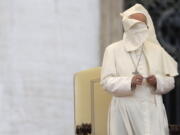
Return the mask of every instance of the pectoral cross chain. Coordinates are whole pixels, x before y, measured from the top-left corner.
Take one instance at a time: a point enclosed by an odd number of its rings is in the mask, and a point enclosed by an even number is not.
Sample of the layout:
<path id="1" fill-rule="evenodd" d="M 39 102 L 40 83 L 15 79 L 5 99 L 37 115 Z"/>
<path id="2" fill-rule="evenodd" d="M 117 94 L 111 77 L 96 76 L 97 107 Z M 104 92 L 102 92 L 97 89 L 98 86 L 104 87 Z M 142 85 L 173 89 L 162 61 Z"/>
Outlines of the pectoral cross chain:
<path id="1" fill-rule="evenodd" d="M 135 64 L 134 60 L 131 55 L 130 53 L 130 55 L 132 62 L 135 68 L 135 70 L 136 71 L 132 72 L 132 74 L 137 75 L 141 74 L 138 72 L 139 61 L 140 62 L 143 52 L 143 45 L 142 48 L 140 56 L 138 60 L 137 64 Z"/>

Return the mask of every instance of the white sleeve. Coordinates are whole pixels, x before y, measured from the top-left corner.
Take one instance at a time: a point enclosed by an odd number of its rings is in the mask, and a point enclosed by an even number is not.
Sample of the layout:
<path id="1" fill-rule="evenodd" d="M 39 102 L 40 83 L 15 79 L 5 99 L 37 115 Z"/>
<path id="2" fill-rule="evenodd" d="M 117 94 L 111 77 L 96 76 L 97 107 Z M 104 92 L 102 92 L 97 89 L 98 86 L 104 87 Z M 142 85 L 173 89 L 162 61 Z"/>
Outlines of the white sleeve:
<path id="1" fill-rule="evenodd" d="M 116 70 L 115 60 L 113 50 L 109 50 L 112 48 L 106 48 L 104 54 L 102 65 L 101 72 L 101 78 L 100 83 L 104 89 L 108 92 L 109 92 L 115 96 L 124 96 L 129 95 L 133 93 L 133 91 L 131 91 L 131 84 L 132 76 L 118 76 Z"/>
<path id="2" fill-rule="evenodd" d="M 175 81 L 174 77 L 167 76 L 155 75 L 156 77 L 157 83 L 155 91 L 156 94 L 165 94 L 169 92 L 174 89 L 175 85 Z"/>

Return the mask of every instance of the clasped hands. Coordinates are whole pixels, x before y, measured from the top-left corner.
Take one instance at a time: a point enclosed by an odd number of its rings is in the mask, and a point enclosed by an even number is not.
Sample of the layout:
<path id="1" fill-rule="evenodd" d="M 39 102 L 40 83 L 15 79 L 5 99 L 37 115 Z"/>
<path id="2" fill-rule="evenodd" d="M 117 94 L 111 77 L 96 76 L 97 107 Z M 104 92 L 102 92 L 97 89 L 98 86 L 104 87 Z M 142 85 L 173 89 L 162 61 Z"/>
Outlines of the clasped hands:
<path id="1" fill-rule="evenodd" d="M 134 88 L 138 85 L 142 85 L 142 84 L 144 77 L 141 75 L 137 75 L 133 76 L 131 83 L 132 88 Z M 149 84 L 154 87 L 156 87 L 157 83 L 157 79 L 156 79 L 155 75 L 151 75 L 149 76 L 146 78 L 145 78 L 148 84 Z"/>

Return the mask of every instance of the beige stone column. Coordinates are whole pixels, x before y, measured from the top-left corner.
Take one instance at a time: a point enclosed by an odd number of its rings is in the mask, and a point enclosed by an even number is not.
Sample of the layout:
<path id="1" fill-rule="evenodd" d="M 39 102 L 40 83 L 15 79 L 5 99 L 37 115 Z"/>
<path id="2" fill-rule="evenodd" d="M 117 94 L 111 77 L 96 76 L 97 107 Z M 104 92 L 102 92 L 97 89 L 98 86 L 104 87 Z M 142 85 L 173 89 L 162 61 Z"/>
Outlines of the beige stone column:
<path id="1" fill-rule="evenodd" d="M 124 6 L 123 5 L 123 0 L 100 0 L 101 4 L 99 5 L 101 5 L 100 10 L 101 8 L 101 20 L 100 33 L 100 37 L 101 53 L 100 58 L 101 56 L 101 62 L 103 57 L 105 47 L 112 43 L 113 42 L 120 40 L 122 37 L 122 27 L 121 18 L 119 14 L 121 12 L 122 12 Z"/>

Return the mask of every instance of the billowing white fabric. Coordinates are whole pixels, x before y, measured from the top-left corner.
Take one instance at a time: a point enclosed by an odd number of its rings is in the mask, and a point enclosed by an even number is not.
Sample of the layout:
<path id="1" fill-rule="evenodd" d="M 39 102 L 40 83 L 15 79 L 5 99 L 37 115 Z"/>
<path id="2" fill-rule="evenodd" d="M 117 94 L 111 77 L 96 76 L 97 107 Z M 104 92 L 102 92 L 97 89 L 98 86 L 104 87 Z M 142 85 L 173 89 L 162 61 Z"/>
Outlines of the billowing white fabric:
<path id="1" fill-rule="evenodd" d="M 108 92 L 113 95 L 111 103 L 109 107 L 108 120 L 108 135 L 169 135 L 168 123 L 165 108 L 162 99 L 162 94 L 166 94 L 174 88 L 175 84 L 174 76 L 176 76 L 179 74 L 177 70 L 177 63 L 160 45 L 156 38 L 152 21 L 147 11 L 140 4 L 136 4 L 136 5 L 124 12 L 122 15 L 125 21 L 129 15 L 139 12 L 145 14 L 147 18 L 147 22 L 149 29 L 149 34 L 146 41 L 142 45 L 135 49 L 133 49 L 133 42 L 128 42 L 127 38 L 123 38 L 123 40 L 113 43 L 107 47 L 106 47 L 102 64 L 101 77 L 100 83 L 104 89 Z M 151 86 L 147 83 L 144 78 L 143 83 L 141 86 L 137 86 L 136 89 L 131 89 L 131 81 L 133 76 L 134 66 L 128 53 L 131 53 L 134 60 L 138 60 L 140 53 L 142 47 L 143 47 L 144 53 L 139 63 L 138 70 L 141 74 L 145 78 L 151 75 L 155 75 L 157 80 L 157 87 L 155 88 Z M 139 22 L 135 20 L 133 23 L 131 21 L 129 26 L 133 24 L 139 24 Z M 125 29 L 129 29 L 128 25 Z M 143 28 L 142 24 L 140 28 Z M 126 32 L 123 34 L 127 34 Z"/>
<path id="2" fill-rule="evenodd" d="M 135 4 L 135 5 L 128 9 L 122 13 L 120 13 L 120 14 L 122 18 L 122 20 L 124 20 L 128 18 L 131 14 L 136 13 L 141 13 L 145 15 L 147 19 L 147 24 L 149 28 L 149 35 L 148 40 L 154 43 L 159 45 L 159 42 L 156 37 L 154 26 L 153 22 L 147 10 L 140 4 Z"/>
<path id="3" fill-rule="evenodd" d="M 125 49 L 128 51 L 133 51 L 139 47 L 141 46 L 143 41 L 145 41 L 144 43 L 146 51 L 148 63 L 149 63 L 150 73 L 153 69 L 152 68 L 156 67 L 157 69 L 155 70 L 158 70 L 163 74 L 171 76 L 176 76 L 178 75 L 177 68 L 177 62 L 162 48 L 157 39 L 156 36 L 153 23 L 151 18 L 147 10 L 140 4 L 136 4 L 122 13 L 121 13 L 123 25 L 125 31 L 123 35 L 123 39 L 124 43 L 122 44 L 126 44 Z M 146 29 L 144 29 L 142 24 L 143 22 L 138 21 L 140 20 L 131 19 L 129 16 L 136 13 L 141 13 L 145 15 L 147 20 L 148 31 L 148 33 Z M 154 59 L 158 58 L 159 52 L 161 55 L 162 59 L 156 59 L 160 61 L 159 62 L 157 61 L 159 64 L 162 60 L 163 62 L 163 66 L 159 66 L 153 65 L 154 61 Z M 142 31 L 141 34 L 134 34 L 135 30 L 136 32 L 137 30 L 141 30 Z M 135 24 L 135 28 L 131 29 L 134 26 Z M 136 37 L 136 40 L 134 40 L 135 38 L 133 37 Z M 154 51 L 155 49 L 156 51 L 155 53 Z M 138 47 L 134 47 L 137 46 L 139 46 Z M 153 55 L 152 54 L 153 51 Z"/>
<path id="4" fill-rule="evenodd" d="M 134 22 L 135 19 L 126 19 L 131 21 L 128 22 L 132 21 L 132 25 L 134 26 L 132 26 L 128 29 L 126 30 L 124 35 L 123 40 L 126 40 L 124 41 L 130 43 L 126 45 L 129 47 L 127 48 L 131 51 L 135 51 L 136 50 L 143 45 L 143 44 L 147 39 L 149 35 L 149 31 L 146 24 L 143 22 L 139 22 L 141 21 Z M 126 26 L 125 24 L 124 26 Z"/>

